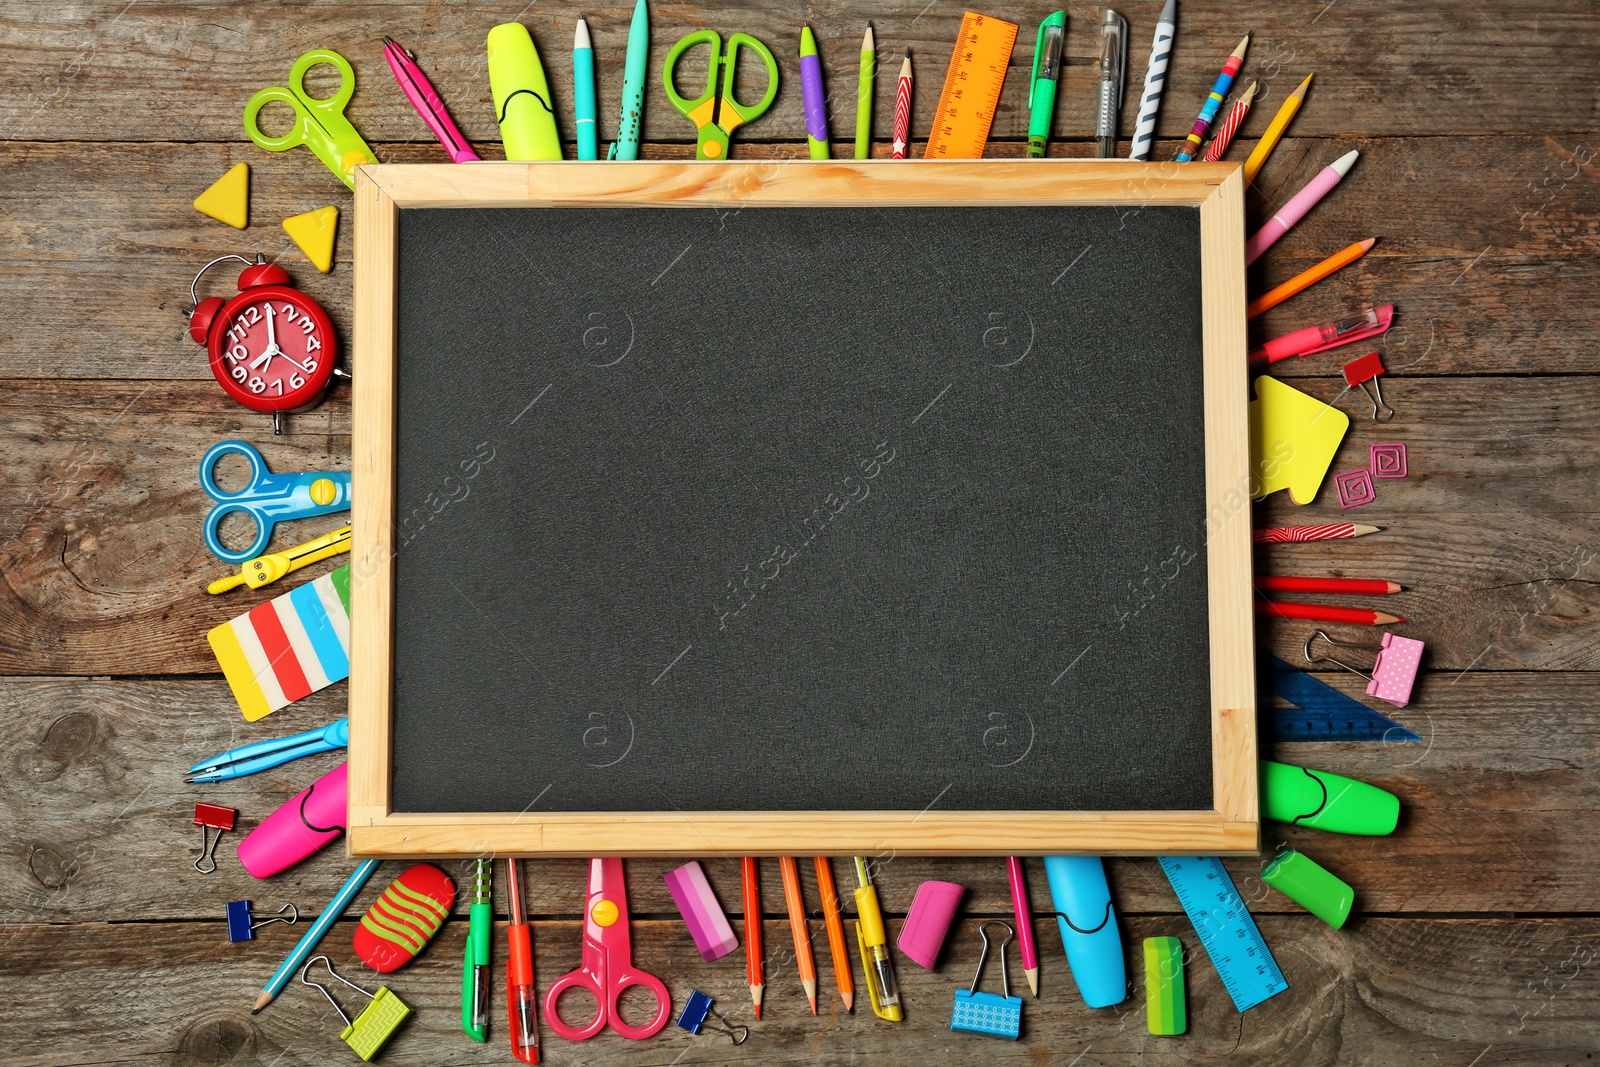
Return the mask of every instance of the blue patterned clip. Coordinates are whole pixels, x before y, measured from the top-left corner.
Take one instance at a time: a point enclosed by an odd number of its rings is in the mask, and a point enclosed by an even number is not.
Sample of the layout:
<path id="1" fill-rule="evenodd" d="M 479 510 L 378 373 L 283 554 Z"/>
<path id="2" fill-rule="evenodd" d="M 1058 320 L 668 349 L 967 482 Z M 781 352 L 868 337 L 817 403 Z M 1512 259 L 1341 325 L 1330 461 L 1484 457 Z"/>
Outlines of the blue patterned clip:
<path id="1" fill-rule="evenodd" d="M 979 926 L 984 945 L 971 989 L 956 990 L 950 1029 L 1012 1040 L 1019 1040 L 1022 1006 L 1022 998 L 1010 996 L 1004 949 L 1015 934 L 1008 924 L 998 920 L 990 920 Z M 990 925 L 997 925 L 1007 931 L 999 949 L 1002 977 L 1002 995 L 996 995 L 976 991 L 980 981 L 989 945 L 986 929 Z"/>

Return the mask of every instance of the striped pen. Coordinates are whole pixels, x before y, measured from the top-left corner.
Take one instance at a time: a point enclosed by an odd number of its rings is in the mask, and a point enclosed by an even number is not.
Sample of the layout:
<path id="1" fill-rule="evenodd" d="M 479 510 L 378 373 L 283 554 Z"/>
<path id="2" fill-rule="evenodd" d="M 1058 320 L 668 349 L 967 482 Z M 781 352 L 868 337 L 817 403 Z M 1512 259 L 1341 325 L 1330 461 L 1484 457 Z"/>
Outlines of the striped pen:
<path id="1" fill-rule="evenodd" d="M 1258 82 L 1253 81 L 1243 95 L 1235 102 L 1202 158 L 1206 162 L 1216 162 L 1221 160 L 1235 136 L 1250 108 L 1258 88 Z"/>
<path id="2" fill-rule="evenodd" d="M 1193 160 L 1193 153 L 1203 142 L 1219 109 L 1243 63 L 1251 36 L 1247 33 L 1225 63 L 1210 93 L 1203 104 L 1201 111 L 1183 146 L 1174 158 L 1178 163 Z"/>
<path id="3" fill-rule="evenodd" d="M 1173 40 L 1175 36 L 1176 0 L 1168 0 L 1158 21 L 1146 76 L 1129 157 L 1133 160 L 1147 161 L 1150 156 Z"/>
<path id="4" fill-rule="evenodd" d="M 912 70 L 911 55 L 908 51 L 903 61 L 897 84 L 896 99 L 893 124 L 893 139 L 891 159 L 906 159 L 909 141 L 912 82 Z"/>

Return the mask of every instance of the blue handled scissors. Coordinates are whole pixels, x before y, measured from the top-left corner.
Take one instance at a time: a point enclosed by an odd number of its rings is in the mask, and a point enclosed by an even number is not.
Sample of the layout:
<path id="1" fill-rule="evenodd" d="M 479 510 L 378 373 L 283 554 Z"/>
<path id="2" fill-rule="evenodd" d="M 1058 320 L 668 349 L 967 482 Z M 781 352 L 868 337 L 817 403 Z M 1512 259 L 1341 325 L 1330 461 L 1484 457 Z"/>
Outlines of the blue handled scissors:
<path id="1" fill-rule="evenodd" d="M 206 494 L 218 503 L 206 517 L 204 535 L 208 549 L 221 560 L 232 563 L 242 563 L 262 554 L 269 542 L 276 521 L 316 516 L 346 510 L 351 507 L 351 476 L 348 472 L 275 474 L 269 471 L 261 454 L 244 441 L 230 440 L 213 445 L 203 456 L 199 471 L 201 485 Z M 241 454 L 252 464 L 249 484 L 236 492 L 226 493 L 216 485 L 212 472 L 219 459 L 228 454 Z M 252 518 L 258 532 L 248 549 L 228 550 L 218 538 L 218 529 L 224 517 L 235 512 L 243 512 Z"/>
<path id="2" fill-rule="evenodd" d="M 246 105 L 243 116 L 244 128 L 251 140 L 262 149 L 279 153 L 303 144 L 311 149 L 346 186 L 354 190 L 354 170 L 357 165 L 378 163 L 371 149 L 344 114 L 344 109 L 353 94 L 356 84 L 353 68 L 343 56 L 331 50 L 317 49 L 304 54 L 292 65 L 287 86 L 273 86 L 258 91 Z M 287 103 L 295 112 L 296 122 L 289 132 L 279 137 L 266 136 L 259 128 L 256 115 L 270 102 Z M 312 98 L 304 89 L 305 77 L 310 68 L 325 63 L 336 68 L 341 76 L 339 86 L 332 97 L 323 99 Z"/>
<path id="3" fill-rule="evenodd" d="M 287 737 L 250 744 L 198 762 L 189 768 L 187 783 L 215 782 L 246 776 L 307 756 L 349 747 L 348 719 L 341 719 L 327 726 Z"/>
<path id="4" fill-rule="evenodd" d="M 727 160 L 730 149 L 730 135 L 738 127 L 759 117 L 769 109 L 777 95 L 779 75 L 776 59 L 766 45 L 748 34 L 736 33 L 729 36 L 726 53 L 719 34 L 711 29 L 689 33 L 673 45 L 666 56 L 663 72 L 666 93 L 672 107 L 697 126 L 696 158 L 702 160 Z M 733 98 L 738 53 L 741 46 L 753 50 L 764 62 L 768 76 L 765 96 L 755 105 L 742 105 Z M 700 96 L 690 100 L 680 96 L 675 85 L 675 68 L 686 49 L 705 43 L 711 48 L 705 90 Z M 723 72 L 720 95 L 718 91 L 718 68 Z"/>

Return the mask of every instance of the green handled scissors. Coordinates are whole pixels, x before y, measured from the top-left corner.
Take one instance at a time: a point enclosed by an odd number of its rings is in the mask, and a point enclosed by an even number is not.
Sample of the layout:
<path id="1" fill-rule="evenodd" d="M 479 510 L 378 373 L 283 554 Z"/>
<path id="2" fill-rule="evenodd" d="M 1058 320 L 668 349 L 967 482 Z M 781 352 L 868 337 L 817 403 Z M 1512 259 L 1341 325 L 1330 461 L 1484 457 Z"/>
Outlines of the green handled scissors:
<path id="1" fill-rule="evenodd" d="M 738 127 L 759 117 L 771 107 L 777 93 L 779 73 L 775 58 L 767 46 L 749 34 L 735 33 L 728 38 L 726 53 L 719 34 L 711 29 L 689 33 L 673 45 L 666 57 L 663 74 L 667 96 L 675 110 L 695 124 L 698 132 L 696 158 L 702 160 L 724 160 L 728 158 L 730 134 Z M 742 105 L 733 98 L 738 51 L 741 47 L 750 48 L 763 59 L 768 75 L 765 96 L 755 105 Z M 675 67 L 686 49 L 705 43 L 710 47 L 709 66 L 704 93 L 693 99 L 684 99 L 675 88 Z M 723 74 L 720 97 L 717 91 L 719 66 Z"/>
<path id="2" fill-rule="evenodd" d="M 284 151 L 303 144 L 309 148 L 350 188 L 354 190 L 354 168 L 362 164 L 376 164 L 378 160 L 362 137 L 344 116 L 344 109 L 355 89 L 355 75 L 350 63 L 341 55 L 331 50 L 320 49 L 306 52 L 292 65 L 287 86 L 268 87 L 256 93 L 246 105 L 243 115 L 244 128 L 251 140 L 262 149 L 275 152 Z M 280 137 L 268 137 L 258 127 L 257 114 L 270 102 L 286 103 L 295 111 L 296 121 L 290 131 Z M 303 81 L 310 68 L 327 63 L 339 71 L 341 83 L 332 97 L 317 99 L 307 95 Z"/>

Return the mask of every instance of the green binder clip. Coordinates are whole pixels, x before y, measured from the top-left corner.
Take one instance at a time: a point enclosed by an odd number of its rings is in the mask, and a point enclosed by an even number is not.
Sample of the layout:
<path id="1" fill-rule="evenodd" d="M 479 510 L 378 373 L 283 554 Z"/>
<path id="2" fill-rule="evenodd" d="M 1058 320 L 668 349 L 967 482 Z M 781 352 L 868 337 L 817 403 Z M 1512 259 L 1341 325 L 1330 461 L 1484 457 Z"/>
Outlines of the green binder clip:
<path id="1" fill-rule="evenodd" d="M 338 975 L 334 970 L 328 957 L 320 955 L 310 958 L 302 969 L 300 979 L 302 983 L 316 988 L 324 994 L 347 1025 L 339 1036 L 364 1061 L 370 1061 L 399 1027 L 412 1013 L 412 1009 L 386 986 L 380 986 L 375 995 Z M 367 1007 L 352 1021 L 325 987 L 307 977 L 310 967 L 320 960 L 327 967 L 330 976 L 369 999 Z"/>
<path id="2" fill-rule="evenodd" d="M 1328 772 L 1263 760 L 1259 762 L 1262 814 L 1265 818 L 1335 833 L 1374 836 L 1388 835 L 1397 828 L 1400 802 L 1395 795 L 1372 785 Z"/>

